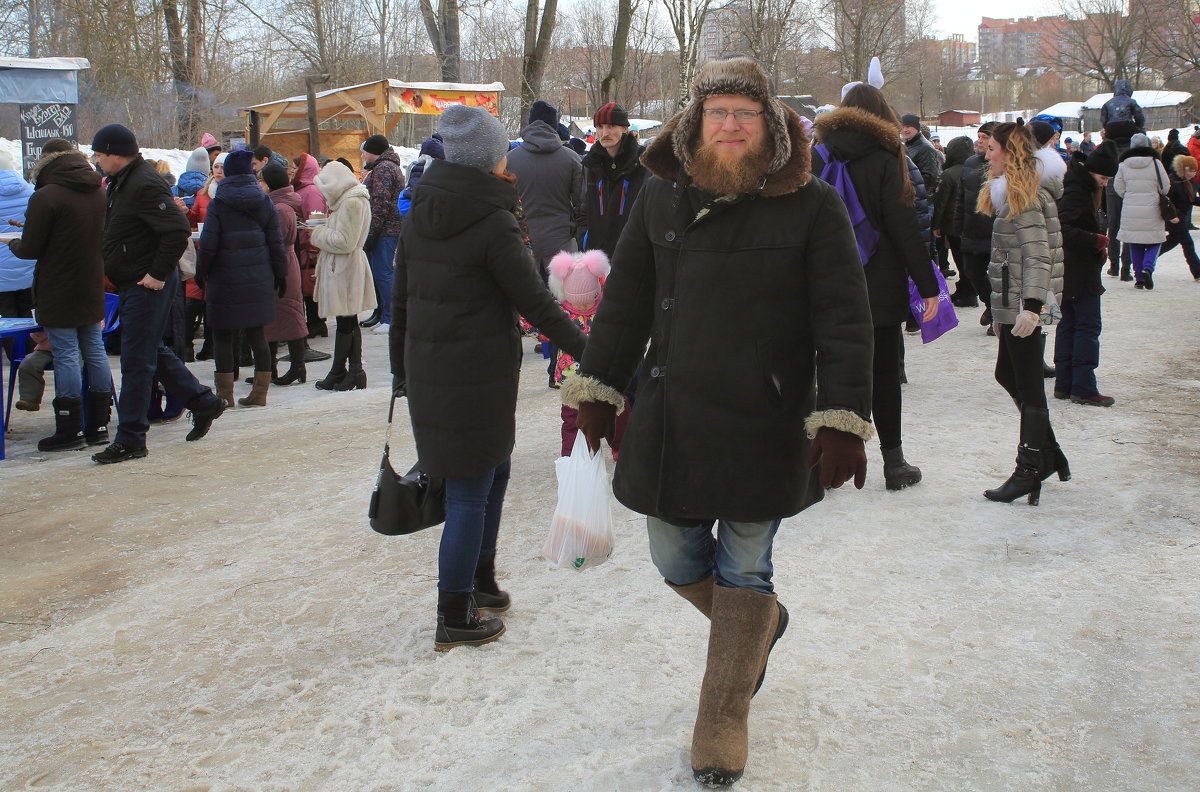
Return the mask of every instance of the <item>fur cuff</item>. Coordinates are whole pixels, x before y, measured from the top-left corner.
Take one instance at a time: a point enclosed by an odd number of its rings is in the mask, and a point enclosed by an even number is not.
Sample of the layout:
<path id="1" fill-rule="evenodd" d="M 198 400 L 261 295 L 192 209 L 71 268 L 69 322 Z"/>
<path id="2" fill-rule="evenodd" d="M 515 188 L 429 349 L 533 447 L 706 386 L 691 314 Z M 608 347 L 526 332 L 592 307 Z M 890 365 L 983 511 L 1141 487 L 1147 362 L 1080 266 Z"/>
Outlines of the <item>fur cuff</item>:
<path id="1" fill-rule="evenodd" d="M 874 433 L 871 423 L 852 411 L 835 409 L 812 412 L 805 420 L 805 429 L 810 439 L 815 438 L 817 430 L 822 427 L 827 427 L 849 433 L 860 437 L 865 441 L 870 440 Z"/>
<path id="2" fill-rule="evenodd" d="M 566 378 L 561 389 L 562 403 L 577 410 L 582 402 L 600 402 L 612 405 L 616 408 L 618 416 L 623 412 L 625 401 L 624 394 L 596 379 L 585 376 L 577 375 Z"/>

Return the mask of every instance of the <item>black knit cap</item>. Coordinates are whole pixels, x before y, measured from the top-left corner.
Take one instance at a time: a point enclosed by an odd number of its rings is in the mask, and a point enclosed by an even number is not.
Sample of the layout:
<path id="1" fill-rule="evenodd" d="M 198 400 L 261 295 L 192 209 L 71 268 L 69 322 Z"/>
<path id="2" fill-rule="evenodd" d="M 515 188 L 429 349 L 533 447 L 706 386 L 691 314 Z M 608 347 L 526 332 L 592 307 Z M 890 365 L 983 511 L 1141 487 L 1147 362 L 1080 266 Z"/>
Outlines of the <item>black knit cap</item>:
<path id="1" fill-rule="evenodd" d="M 1044 146 L 1052 139 L 1055 133 L 1054 129 L 1049 123 L 1038 120 L 1034 120 L 1029 122 L 1028 126 L 1039 147 Z"/>
<path id="2" fill-rule="evenodd" d="M 901 117 L 901 127 L 905 126 L 920 129 L 921 125 L 919 117 L 914 114 L 906 114 Z"/>
<path id="3" fill-rule="evenodd" d="M 622 107 L 614 102 L 609 102 L 598 109 L 593 117 L 594 125 L 611 125 L 629 128 L 630 124 L 628 115 Z"/>
<path id="4" fill-rule="evenodd" d="M 288 178 L 287 169 L 279 165 L 271 163 L 261 169 L 261 173 L 262 179 L 266 184 L 270 190 L 280 189 L 287 186 L 290 183 Z"/>
<path id="5" fill-rule="evenodd" d="M 374 134 L 367 138 L 361 147 L 362 151 L 376 156 L 381 155 L 390 148 L 390 144 L 385 136 L 380 134 Z"/>
<path id="6" fill-rule="evenodd" d="M 109 124 L 97 131 L 92 142 L 93 153 L 130 157 L 136 156 L 139 152 L 139 147 L 134 133 L 125 126 L 118 124 Z"/>
<path id="7" fill-rule="evenodd" d="M 1117 174 L 1119 163 L 1118 153 L 1115 142 L 1106 139 L 1088 155 L 1085 162 L 1085 166 L 1088 171 L 1104 176 L 1113 177 Z"/>

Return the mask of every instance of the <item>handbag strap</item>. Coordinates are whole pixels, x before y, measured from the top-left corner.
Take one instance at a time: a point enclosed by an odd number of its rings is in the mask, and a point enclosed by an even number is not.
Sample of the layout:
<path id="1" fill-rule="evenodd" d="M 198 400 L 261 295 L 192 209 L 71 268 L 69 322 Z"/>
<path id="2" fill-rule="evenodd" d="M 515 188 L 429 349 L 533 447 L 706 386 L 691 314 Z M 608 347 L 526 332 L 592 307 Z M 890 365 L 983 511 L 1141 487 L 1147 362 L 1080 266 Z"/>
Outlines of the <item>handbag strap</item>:
<path id="1" fill-rule="evenodd" d="M 392 428 L 394 409 L 396 401 L 396 397 L 393 392 L 389 405 L 388 416 L 388 422 L 387 431 L 385 435 L 385 453 L 390 445 L 390 436 Z"/>

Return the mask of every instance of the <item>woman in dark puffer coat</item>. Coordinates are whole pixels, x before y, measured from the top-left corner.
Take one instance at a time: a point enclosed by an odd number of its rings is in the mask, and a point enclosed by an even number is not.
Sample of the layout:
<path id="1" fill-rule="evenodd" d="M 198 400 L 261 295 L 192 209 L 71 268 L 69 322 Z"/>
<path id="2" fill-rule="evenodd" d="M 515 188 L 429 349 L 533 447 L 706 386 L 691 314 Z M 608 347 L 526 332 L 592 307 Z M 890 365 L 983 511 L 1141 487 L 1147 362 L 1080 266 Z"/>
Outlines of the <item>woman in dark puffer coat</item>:
<path id="1" fill-rule="evenodd" d="M 235 340 L 238 330 L 242 330 L 253 351 L 255 367 L 254 382 L 249 396 L 238 401 L 243 406 L 264 406 L 271 379 L 271 359 L 263 328 L 275 317 L 275 293 L 286 292 L 287 262 L 277 213 L 272 202 L 262 191 L 252 171 L 252 153 L 247 149 L 228 154 L 225 164 L 225 173 L 208 208 L 198 247 L 196 280 L 206 290 L 207 320 L 214 330 L 216 394 L 233 408 L 233 383 L 236 375 Z"/>
<path id="2" fill-rule="evenodd" d="M 522 351 L 517 322 L 518 311 L 572 357 L 581 358 L 586 339 L 548 292 L 523 241 L 515 214 L 518 193 L 505 171 L 508 138 L 500 122 L 483 109 L 454 105 L 443 112 L 439 125 L 447 159 L 429 164 L 404 225 L 397 250 L 390 339 L 394 392 L 407 395 L 418 456 L 424 473 L 445 479 L 446 517 L 439 554 L 438 599 L 435 650 L 495 641 L 505 630 L 500 618 L 480 618 L 478 611 L 504 612 L 511 600 L 495 583 L 494 569 L 496 546 L 515 435 L 515 415 Z"/>
<path id="3" fill-rule="evenodd" d="M 899 490 L 921 481 L 921 471 L 905 461 L 901 443 L 901 368 L 903 340 L 901 326 L 909 315 L 908 277 L 912 278 L 925 302 L 925 320 L 931 319 L 938 311 L 938 286 L 916 207 L 917 196 L 910 174 L 910 162 L 901 143 L 899 122 L 878 88 L 860 84 L 846 93 L 841 109 L 819 116 L 814 124 L 816 137 L 836 159 L 847 161 L 847 170 L 871 227 L 880 234 L 877 246 L 864 268 L 875 330 L 872 410 L 884 461 L 885 486 L 890 490 Z M 814 152 L 812 173 L 820 175 L 826 163 Z"/>

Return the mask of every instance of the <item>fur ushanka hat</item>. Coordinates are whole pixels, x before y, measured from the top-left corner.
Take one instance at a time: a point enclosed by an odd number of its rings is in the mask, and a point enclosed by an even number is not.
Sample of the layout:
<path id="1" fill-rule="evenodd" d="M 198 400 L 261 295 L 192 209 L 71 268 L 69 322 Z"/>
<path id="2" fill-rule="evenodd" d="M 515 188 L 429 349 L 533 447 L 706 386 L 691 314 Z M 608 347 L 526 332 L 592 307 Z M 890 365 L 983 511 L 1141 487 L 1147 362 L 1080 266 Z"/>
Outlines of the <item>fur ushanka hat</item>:
<path id="1" fill-rule="evenodd" d="M 791 139 L 788 131 L 786 106 L 774 97 L 769 78 L 758 61 L 742 54 L 708 61 L 700 69 L 692 85 L 692 101 L 680 114 L 674 133 L 673 142 L 674 153 L 686 171 L 692 165 L 692 154 L 703 124 L 703 103 L 706 98 L 717 95 L 736 95 L 745 96 L 762 104 L 764 108 L 763 118 L 773 155 L 766 171 L 768 175 L 777 172 L 788 162 L 791 156 Z"/>

